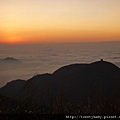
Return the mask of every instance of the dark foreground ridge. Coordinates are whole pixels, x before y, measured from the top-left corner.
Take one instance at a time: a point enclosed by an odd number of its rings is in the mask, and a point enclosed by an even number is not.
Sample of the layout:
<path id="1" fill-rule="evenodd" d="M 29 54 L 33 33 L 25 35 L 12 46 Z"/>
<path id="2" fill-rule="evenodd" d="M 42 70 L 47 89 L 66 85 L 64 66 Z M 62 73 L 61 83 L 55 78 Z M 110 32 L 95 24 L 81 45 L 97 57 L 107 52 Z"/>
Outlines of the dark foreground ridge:
<path id="1" fill-rule="evenodd" d="M 17 106 L 21 106 L 22 104 L 22 109 L 24 112 L 23 107 L 23 105 L 25 109 L 29 109 L 29 111 L 48 114 L 49 113 L 57 114 L 70 113 L 76 114 L 80 113 L 84 114 L 95 113 L 120 113 L 119 106 L 120 108 L 120 92 L 119 94 L 120 88 L 120 68 L 115 65 L 112 63 L 106 61 L 100 60 L 102 61 L 98 61 L 88 64 L 73 64 L 65 66 L 62 67 L 57 70 L 51 74 L 46 73 L 46 74 L 37 75 L 26 81 L 22 80 L 18 80 L 12 81 L 7 84 L 1 88 L 0 87 L 0 92 L 1 96 L 3 96 L 11 100 L 12 99 L 9 106 L 17 110 Z M 38 106 L 39 110 L 35 108 L 34 103 Z M 0 97 L 1 100 L 4 97 Z M 12 101 L 14 101 L 14 105 L 13 103 Z"/>

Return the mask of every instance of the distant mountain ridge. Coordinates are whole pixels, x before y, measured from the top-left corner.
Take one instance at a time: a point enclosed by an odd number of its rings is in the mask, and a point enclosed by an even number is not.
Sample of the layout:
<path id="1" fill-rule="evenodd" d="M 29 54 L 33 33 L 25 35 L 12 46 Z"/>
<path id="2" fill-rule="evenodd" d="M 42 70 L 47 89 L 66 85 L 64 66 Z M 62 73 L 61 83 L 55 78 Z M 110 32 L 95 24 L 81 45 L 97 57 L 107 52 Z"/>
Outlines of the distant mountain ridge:
<path id="1" fill-rule="evenodd" d="M 0 59 L 0 62 L 13 62 L 11 63 L 16 62 L 21 62 L 21 61 L 12 57 L 7 57 L 3 59 Z"/>
<path id="2" fill-rule="evenodd" d="M 26 99 L 27 98 L 31 98 L 38 102 L 40 101 L 41 97 L 41 95 L 46 102 L 47 100 L 46 96 L 48 95 L 48 92 L 50 92 L 56 96 L 61 94 L 62 93 L 68 100 L 72 101 L 74 100 L 78 102 L 83 99 L 87 99 L 89 97 L 92 99 L 96 97 L 96 94 L 102 91 L 103 95 L 105 99 L 109 99 L 109 96 L 114 92 L 117 94 L 113 94 L 120 98 L 120 92 L 119 94 L 120 88 L 120 68 L 115 65 L 112 63 L 106 61 L 100 60 L 102 61 L 98 61 L 88 64 L 73 64 L 62 67 L 57 70 L 51 74 L 45 74 L 37 75 L 26 81 L 22 80 L 19 80 L 13 81 L 4 86 L 5 87 L 0 88 L 0 94 L 7 97 L 14 98 L 18 98 L 22 100 Z"/>
<path id="3" fill-rule="evenodd" d="M 1 70 L 4 71 L 14 69 L 21 68 L 22 66 L 22 61 L 18 59 L 11 57 L 7 57 L 3 59 L 0 59 L 0 72 Z"/>

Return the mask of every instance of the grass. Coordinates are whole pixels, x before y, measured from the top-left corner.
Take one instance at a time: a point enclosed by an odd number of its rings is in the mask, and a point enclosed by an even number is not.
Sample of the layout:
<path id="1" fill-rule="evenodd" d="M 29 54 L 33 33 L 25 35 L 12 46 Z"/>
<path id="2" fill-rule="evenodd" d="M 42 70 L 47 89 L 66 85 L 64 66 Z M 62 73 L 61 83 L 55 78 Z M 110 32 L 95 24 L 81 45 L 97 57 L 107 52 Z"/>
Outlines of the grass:
<path id="1" fill-rule="evenodd" d="M 95 100 L 91 100 L 89 97 L 86 99 L 81 100 L 79 103 L 74 102 L 70 101 L 67 100 L 62 94 L 62 92 L 59 96 L 55 97 L 54 96 L 51 92 L 51 94 L 49 93 L 47 97 L 48 101 L 47 103 L 41 98 L 39 105 L 34 101 L 30 98 L 25 99 L 23 102 L 17 103 L 14 105 L 13 106 L 14 102 L 13 100 L 8 100 L 0 101 L 0 114 L 119 114 L 120 112 L 120 99 L 113 96 L 111 97 L 107 100 L 105 100 L 103 96 L 98 95 L 98 97 L 95 97 Z"/>
<path id="2" fill-rule="evenodd" d="M 120 98 L 116 96 L 116 95 L 113 91 L 107 100 L 105 97 L 104 98 L 102 91 L 98 91 L 94 96 L 94 99 L 88 96 L 88 97 L 82 99 L 78 102 L 69 100 L 62 92 L 58 95 L 53 94 L 53 92 L 49 90 L 47 90 L 46 93 L 46 99 L 44 99 L 43 95 L 38 96 L 40 97 L 40 98 L 39 102 L 34 101 L 31 97 L 26 98 L 24 101 L 20 102 L 18 102 L 13 99 L 1 98 L 0 101 L 0 117 L 4 118 L 4 120 L 6 119 L 7 120 L 11 119 L 14 120 L 18 119 L 22 119 L 26 116 L 24 115 L 29 115 L 30 118 L 27 119 L 33 119 L 35 120 L 40 119 L 41 116 L 38 115 L 43 115 L 42 118 L 43 120 L 46 119 L 46 116 L 49 120 L 51 117 L 51 115 L 57 115 L 61 114 L 63 115 L 72 114 L 77 115 L 81 114 L 84 115 L 105 114 L 110 115 L 112 114 L 117 115 L 115 114 L 120 114 Z M 9 116 L 10 115 L 9 119 L 7 116 Z M 0 118 L 0 119 L 1 120 L 3 119 Z M 4 117 L 2 116 L 5 115 Z M 12 118 L 11 116 L 12 114 Z"/>

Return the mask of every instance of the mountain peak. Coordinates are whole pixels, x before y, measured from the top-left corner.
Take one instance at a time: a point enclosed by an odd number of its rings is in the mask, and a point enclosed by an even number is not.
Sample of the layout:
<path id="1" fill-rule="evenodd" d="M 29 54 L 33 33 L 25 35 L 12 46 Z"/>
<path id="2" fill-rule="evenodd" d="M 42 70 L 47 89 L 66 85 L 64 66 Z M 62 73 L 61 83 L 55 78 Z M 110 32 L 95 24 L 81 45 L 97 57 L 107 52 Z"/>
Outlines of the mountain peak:
<path id="1" fill-rule="evenodd" d="M 110 94 L 108 94 L 113 92 L 111 91 L 115 91 L 118 96 L 120 96 L 119 94 L 120 86 L 119 88 L 120 80 L 120 68 L 113 64 L 113 63 L 102 60 L 88 64 L 73 64 L 61 67 L 52 74 L 47 74 L 49 73 L 43 74 L 39 74 L 35 76 L 34 76 L 26 81 L 23 81 L 19 80 L 8 83 L 8 84 L 0 89 L 0 94 L 9 97 L 13 98 L 11 97 L 17 96 L 18 98 L 22 98 L 23 100 L 27 97 L 31 97 L 35 99 L 36 101 L 40 101 L 41 97 L 40 94 L 41 96 L 44 92 L 44 98 L 47 102 L 46 98 L 47 96 L 47 90 L 51 89 L 50 90 L 57 96 L 60 93 L 65 90 L 64 96 L 71 100 L 72 100 L 72 96 L 75 94 L 76 95 L 75 99 L 77 100 L 75 101 L 79 101 L 83 98 L 87 99 L 88 97 L 93 98 L 94 96 L 94 92 L 99 92 L 100 88 L 103 92 L 103 94 L 105 98 L 109 97 Z M 40 96 L 39 98 L 37 97 Z M 118 94 L 117 92 L 118 90 Z"/>
<path id="2" fill-rule="evenodd" d="M 1 60 L 6 61 L 16 61 L 19 62 L 17 61 L 21 62 L 19 60 L 12 57 L 5 57 L 7 58 Z"/>
<path id="3" fill-rule="evenodd" d="M 90 66 L 97 67 L 99 67 L 99 69 L 101 68 L 108 69 L 110 68 L 113 69 L 111 68 L 118 69 L 120 68 L 118 67 L 114 64 L 110 62 L 106 61 L 103 61 L 102 59 L 99 61 L 97 61 L 90 64 Z"/>

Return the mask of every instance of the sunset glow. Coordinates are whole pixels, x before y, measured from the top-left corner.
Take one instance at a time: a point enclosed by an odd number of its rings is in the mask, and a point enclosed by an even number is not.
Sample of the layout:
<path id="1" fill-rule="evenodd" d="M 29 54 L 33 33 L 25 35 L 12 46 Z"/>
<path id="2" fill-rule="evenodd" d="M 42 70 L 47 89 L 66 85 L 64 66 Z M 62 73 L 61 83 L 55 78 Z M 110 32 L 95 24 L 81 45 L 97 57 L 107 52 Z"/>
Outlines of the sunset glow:
<path id="1" fill-rule="evenodd" d="M 1 0 L 0 3 L 0 42 L 3 43 L 28 43 L 61 42 L 83 42 L 90 41 L 88 42 L 97 41 L 120 41 L 120 0 L 65 0 L 20 0 Z"/>

